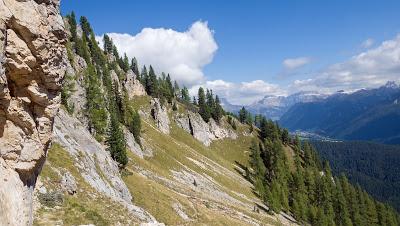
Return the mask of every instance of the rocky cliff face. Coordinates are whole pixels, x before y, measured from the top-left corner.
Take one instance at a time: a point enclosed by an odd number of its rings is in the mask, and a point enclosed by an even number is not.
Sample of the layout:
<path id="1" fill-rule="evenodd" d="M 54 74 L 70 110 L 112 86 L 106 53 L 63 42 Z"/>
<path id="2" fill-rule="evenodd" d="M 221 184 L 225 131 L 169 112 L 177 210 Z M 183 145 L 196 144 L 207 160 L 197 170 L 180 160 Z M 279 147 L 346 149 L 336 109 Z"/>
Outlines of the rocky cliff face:
<path id="1" fill-rule="evenodd" d="M 146 95 L 146 92 L 144 87 L 140 82 L 140 81 L 136 79 L 136 75 L 132 72 L 134 71 L 129 70 L 127 74 L 126 79 L 123 84 L 125 88 L 130 99 L 134 98 L 136 96 L 142 96 Z"/>
<path id="2" fill-rule="evenodd" d="M 0 177 L 1 181 L 0 192 L 0 222 L 5 225 L 29 225 L 32 219 L 31 208 L 31 195 L 38 174 L 45 159 L 47 149 L 52 134 L 53 118 L 58 109 L 60 100 L 59 92 L 66 67 L 66 51 L 64 47 L 66 36 L 62 19 L 59 12 L 59 0 L 28 0 L 24 1 L 0 0 L 0 134 Z"/>
<path id="3" fill-rule="evenodd" d="M 132 197 L 124 181 L 121 179 L 117 163 L 111 158 L 110 154 L 103 145 L 96 141 L 82 123 L 69 115 L 64 110 L 60 110 L 55 119 L 54 128 L 54 142 L 62 146 L 74 160 L 74 165 L 85 181 L 98 192 L 101 193 L 124 206 L 128 210 L 129 214 L 143 222 L 157 223 L 156 222 L 155 218 L 141 208 L 132 204 Z M 65 180 L 64 176 L 61 182 Z"/>
<path id="4" fill-rule="evenodd" d="M 170 132 L 169 123 L 170 125 L 168 114 L 167 107 L 162 105 L 160 102 L 161 101 L 157 98 L 155 98 L 151 100 L 151 115 L 160 131 L 164 133 L 165 134 L 169 134 Z"/>
<path id="5" fill-rule="evenodd" d="M 233 130 L 229 129 L 229 125 L 222 126 L 218 125 L 213 119 L 210 119 L 209 123 L 207 123 L 202 119 L 200 115 L 192 112 L 188 110 L 187 114 L 177 114 L 175 118 L 177 125 L 189 133 L 196 139 L 203 143 L 204 145 L 209 146 L 213 140 L 216 140 L 226 138 L 237 139 L 237 134 Z"/>

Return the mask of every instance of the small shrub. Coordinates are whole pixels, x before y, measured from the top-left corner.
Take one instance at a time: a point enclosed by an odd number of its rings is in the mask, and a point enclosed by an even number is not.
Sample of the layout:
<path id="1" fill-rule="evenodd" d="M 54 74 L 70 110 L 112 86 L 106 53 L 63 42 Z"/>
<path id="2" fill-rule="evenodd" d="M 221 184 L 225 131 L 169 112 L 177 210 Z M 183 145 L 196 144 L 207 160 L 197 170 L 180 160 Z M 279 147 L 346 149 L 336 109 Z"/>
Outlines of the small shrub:
<path id="1" fill-rule="evenodd" d="M 44 194 L 40 193 L 38 196 L 40 203 L 48 207 L 53 207 L 62 205 L 63 201 L 63 194 L 59 192 L 55 191 L 51 192 L 49 192 Z"/>

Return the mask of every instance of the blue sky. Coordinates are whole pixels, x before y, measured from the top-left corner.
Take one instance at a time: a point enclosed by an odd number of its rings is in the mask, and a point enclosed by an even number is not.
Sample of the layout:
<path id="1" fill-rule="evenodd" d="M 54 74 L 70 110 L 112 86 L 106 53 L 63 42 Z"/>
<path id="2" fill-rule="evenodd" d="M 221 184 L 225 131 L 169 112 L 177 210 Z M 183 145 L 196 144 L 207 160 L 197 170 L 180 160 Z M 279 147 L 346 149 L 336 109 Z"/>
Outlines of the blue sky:
<path id="1" fill-rule="evenodd" d="M 289 92 L 295 81 L 306 81 L 325 73 L 331 73 L 331 68 L 336 64 L 345 64 L 353 58 L 358 55 L 380 47 L 383 41 L 395 39 L 400 30 L 400 1 L 264 1 L 247 1 L 243 0 L 231 1 L 185 1 L 181 0 L 159 1 L 154 0 L 138 1 L 122 1 L 84 0 L 77 4 L 72 1 L 62 1 L 61 6 L 63 14 L 74 10 L 78 16 L 85 15 L 91 23 L 97 35 L 108 33 L 126 33 L 134 36 L 141 32 L 143 28 L 162 28 L 171 29 L 177 32 L 186 32 L 197 21 L 207 21 L 209 29 L 213 31 L 213 37 L 218 49 L 213 52 L 210 62 L 201 65 L 201 70 L 203 74 L 201 85 L 206 85 L 208 81 L 219 80 L 230 83 L 234 87 L 238 88 L 241 83 L 261 80 L 275 88 L 267 89 L 262 93 L 258 94 L 257 98 L 270 90 L 277 93 L 284 91 Z M 358 86 L 373 86 L 382 83 L 385 77 L 392 78 L 386 75 L 378 77 L 379 82 L 368 84 L 356 84 L 361 79 L 356 79 L 356 83 L 332 87 L 332 89 L 347 88 L 361 88 Z M 324 86 L 315 82 L 308 86 L 323 90 L 330 84 Z M 288 61 L 292 66 L 284 66 L 283 61 L 296 58 L 301 61 Z M 220 92 L 228 97 L 230 94 L 225 89 Z M 240 102 L 239 97 L 231 98 L 232 102 Z M 251 101 L 257 97 L 253 97 L 246 101 Z M 208 84 L 213 87 L 213 82 Z M 200 85 L 191 83 L 188 85 Z"/>

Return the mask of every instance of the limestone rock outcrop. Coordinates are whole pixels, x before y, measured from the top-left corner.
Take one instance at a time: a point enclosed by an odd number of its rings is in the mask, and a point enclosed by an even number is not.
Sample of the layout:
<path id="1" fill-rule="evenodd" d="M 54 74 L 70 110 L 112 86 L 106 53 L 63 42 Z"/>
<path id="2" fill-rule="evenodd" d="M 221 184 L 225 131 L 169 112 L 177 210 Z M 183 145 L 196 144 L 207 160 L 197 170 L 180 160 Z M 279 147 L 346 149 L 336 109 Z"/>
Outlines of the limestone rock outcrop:
<path id="1" fill-rule="evenodd" d="M 213 140 L 216 140 L 226 138 L 237 139 L 237 134 L 226 125 L 222 126 L 219 125 L 212 119 L 207 123 L 202 119 L 200 115 L 192 112 L 188 110 L 187 114 L 177 114 L 175 118 L 177 125 L 189 133 L 196 139 L 203 143 L 204 145 L 209 146 Z"/>
<path id="2" fill-rule="evenodd" d="M 157 98 L 153 98 L 155 99 L 152 99 L 150 104 L 151 106 L 151 115 L 153 119 L 154 119 L 157 126 L 160 131 L 165 134 L 169 134 L 170 132 L 169 123 L 170 125 L 167 108 L 166 106 L 162 106 L 159 99 Z"/>
<path id="3" fill-rule="evenodd" d="M 38 174 L 45 159 L 52 132 L 53 119 L 59 107 L 60 97 L 59 92 L 66 68 L 66 50 L 64 46 L 66 39 L 64 24 L 59 12 L 59 0 L 27 0 L 23 1 L 7 0 L 0 0 L 0 176 L 1 180 L 0 193 L 0 222 L 4 225 L 30 225 L 32 221 L 32 192 Z"/>
<path id="4" fill-rule="evenodd" d="M 131 99 L 135 97 L 133 96 L 142 96 L 146 95 L 146 92 L 144 87 L 137 78 L 135 74 L 134 74 L 132 70 L 129 70 L 127 74 L 126 79 L 123 84 L 127 92 L 128 96 Z"/>
<path id="5" fill-rule="evenodd" d="M 126 145 L 127 149 L 137 156 L 143 159 L 146 157 L 152 157 L 153 155 L 152 150 L 146 145 L 146 141 L 142 138 L 140 138 L 140 139 L 142 146 L 137 143 L 132 133 L 125 127 L 123 129 L 125 141 L 126 141 Z"/>
<path id="6" fill-rule="evenodd" d="M 84 85 L 85 81 L 84 82 L 85 71 L 87 67 L 86 61 L 80 56 L 75 54 L 73 63 L 68 62 L 64 85 L 71 85 L 72 89 L 70 95 L 68 99 L 68 104 L 73 110 L 72 115 L 81 121 L 84 125 L 88 127 L 89 121 L 87 117 L 86 107 L 87 105 L 86 90 Z"/>

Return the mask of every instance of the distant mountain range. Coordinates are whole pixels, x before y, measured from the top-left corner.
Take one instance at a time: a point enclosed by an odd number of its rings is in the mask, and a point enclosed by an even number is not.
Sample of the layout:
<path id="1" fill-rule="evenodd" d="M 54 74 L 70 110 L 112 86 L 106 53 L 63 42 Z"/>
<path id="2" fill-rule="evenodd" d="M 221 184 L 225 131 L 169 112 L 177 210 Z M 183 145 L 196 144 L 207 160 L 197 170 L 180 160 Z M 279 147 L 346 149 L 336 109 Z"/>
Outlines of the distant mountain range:
<path id="1" fill-rule="evenodd" d="M 352 93 L 337 93 L 321 100 L 305 103 L 298 103 L 294 105 L 287 111 L 282 116 L 279 121 L 282 126 L 287 128 L 292 131 L 305 131 L 321 135 L 339 139 L 352 140 L 367 140 L 391 144 L 400 144 L 400 86 L 393 82 L 388 82 L 386 85 L 375 89 L 365 89 Z"/>
<path id="2" fill-rule="evenodd" d="M 271 119 L 279 122 L 282 126 L 287 128 L 293 132 L 303 132 L 336 139 L 359 140 L 369 140 L 383 143 L 394 144 L 400 144 L 400 86 L 394 82 L 389 82 L 381 87 L 373 89 L 363 89 L 353 92 L 337 91 L 339 92 L 329 95 L 322 94 L 315 92 L 299 92 L 286 97 L 269 95 L 258 101 L 244 107 L 254 114 L 261 114 Z M 234 105 L 223 99 L 222 104 L 225 110 L 232 112 L 237 113 L 242 106 Z"/>
<path id="3" fill-rule="evenodd" d="M 253 114 L 260 114 L 265 116 L 273 120 L 279 120 L 282 115 L 287 111 L 294 105 L 298 103 L 305 103 L 317 101 L 322 100 L 329 96 L 315 92 L 301 92 L 285 97 L 286 96 L 281 96 L 267 95 L 262 99 L 244 107 L 248 110 Z M 230 104 L 226 99 L 222 99 L 222 105 L 225 110 L 236 113 L 239 111 L 242 106 Z"/>

